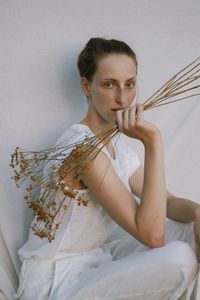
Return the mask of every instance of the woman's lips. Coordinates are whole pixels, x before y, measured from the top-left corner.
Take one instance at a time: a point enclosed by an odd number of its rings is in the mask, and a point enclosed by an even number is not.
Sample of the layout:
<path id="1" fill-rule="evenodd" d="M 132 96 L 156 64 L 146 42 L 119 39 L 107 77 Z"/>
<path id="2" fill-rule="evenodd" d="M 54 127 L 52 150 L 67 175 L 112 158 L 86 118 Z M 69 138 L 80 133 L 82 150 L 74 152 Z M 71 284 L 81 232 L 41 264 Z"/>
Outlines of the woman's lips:
<path id="1" fill-rule="evenodd" d="M 114 109 L 110 109 L 113 111 L 124 110 L 124 108 L 112 108 Z"/>

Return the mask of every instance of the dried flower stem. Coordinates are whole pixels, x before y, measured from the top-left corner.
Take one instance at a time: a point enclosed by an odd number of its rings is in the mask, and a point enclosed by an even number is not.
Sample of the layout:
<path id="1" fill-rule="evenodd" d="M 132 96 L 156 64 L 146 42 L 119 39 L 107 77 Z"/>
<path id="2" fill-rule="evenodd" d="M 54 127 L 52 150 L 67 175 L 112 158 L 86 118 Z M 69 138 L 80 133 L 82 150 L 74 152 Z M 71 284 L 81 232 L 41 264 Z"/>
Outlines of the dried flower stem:
<path id="1" fill-rule="evenodd" d="M 39 151 L 25 151 L 17 147 L 11 157 L 11 161 L 10 165 L 14 170 L 14 174 L 13 178 L 18 188 L 25 180 L 29 178 L 31 182 L 26 189 L 27 193 L 24 197 L 28 205 L 33 211 L 35 215 L 35 220 L 32 225 L 33 233 L 42 238 L 47 238 L 51 242 L 55 237 L 56 231 L 60 225 L 72 198 L 78 201 L 78 205 L 87 205 L 88 200 L 81 197 L 75 187 L 80 181 L 85 170 L 88 169 L 104 146 L 108 143 L 111 138 L 115 136 L 118 132 L 117 126 L 111 123 L 109 126 L 103 129 L 103 135 L 101 130 L 94 135 L 90 136 L 86 136 L 84 140 L 79 143 L 65 146 L 66 141 L 64 141 L 55 147 Z M 67 176 L 75 173 L 76 175 L 67 187 L 63 179 Z M 62 198 L 58 197 L 58 190 L 62 190 Z M 66 158 L 66 151 L 70 151 L 70 153 Z"/>
<path id="2" fill-rule="evenodd" d="M 200 88 L 200 57 L 199 57 L 176 74 L 171 78 L 158 90 L 149 98 L 143 103 L 144 109 L 145 110 L 162 105 L 165 105 L 170 103 L 175 102 L 189 98 L 199 95 L 200 95 L 200 92 L 191 94 L 191 91 Z M 194 82 L 197 82 L 197 84 L 193 85 Z M 176 97 L 180 95 L 182 95 L 182 97 Z"/>

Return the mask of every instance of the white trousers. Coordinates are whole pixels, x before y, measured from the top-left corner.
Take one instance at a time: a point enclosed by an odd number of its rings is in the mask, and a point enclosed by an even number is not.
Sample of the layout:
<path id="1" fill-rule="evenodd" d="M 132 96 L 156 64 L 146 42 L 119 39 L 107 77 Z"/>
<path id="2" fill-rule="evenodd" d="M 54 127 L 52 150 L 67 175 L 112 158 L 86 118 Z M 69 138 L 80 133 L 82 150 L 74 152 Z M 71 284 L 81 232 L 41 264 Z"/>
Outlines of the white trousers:
<path id="1" fill-rule="evenodd" d="M 198 265 L 194 251 L 193 228 L 193 224 L 186 224 L 168 220 L 166 227 L 167 244 L 161 248 L 150 249 L 144 246 L 128 234 L 125 238 L 112 241 L 106 244 L 102 248 L 98 248 L 82 254 L 69 254 L 63 253 L 57 254 L 54 259 L 29 259 L 24 261 L 20 275 L 20 284 L 16 298 L 22 300 L 98 300 L 102 299 L 109 300 L 177 300 L 186 290 L 194 280 L 198 272 Z"/>

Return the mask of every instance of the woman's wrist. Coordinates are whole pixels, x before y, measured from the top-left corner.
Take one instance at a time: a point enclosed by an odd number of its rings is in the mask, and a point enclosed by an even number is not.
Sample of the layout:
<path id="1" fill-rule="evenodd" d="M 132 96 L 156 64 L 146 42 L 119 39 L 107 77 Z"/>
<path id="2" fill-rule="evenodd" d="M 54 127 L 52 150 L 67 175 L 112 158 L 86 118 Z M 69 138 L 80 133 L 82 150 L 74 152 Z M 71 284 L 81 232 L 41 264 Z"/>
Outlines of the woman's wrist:
<path id="1" fill-rule="evenodd" d="M 145 149 L 153 149 L 151 150 L 158 148 L 158 147 L 162 147 L 162 139 L 161 135 L 159 131 L 158 131 L 154 133 L 149 137 L 143 140 L 142 139 L 143 146 L 144 144 Z"/>

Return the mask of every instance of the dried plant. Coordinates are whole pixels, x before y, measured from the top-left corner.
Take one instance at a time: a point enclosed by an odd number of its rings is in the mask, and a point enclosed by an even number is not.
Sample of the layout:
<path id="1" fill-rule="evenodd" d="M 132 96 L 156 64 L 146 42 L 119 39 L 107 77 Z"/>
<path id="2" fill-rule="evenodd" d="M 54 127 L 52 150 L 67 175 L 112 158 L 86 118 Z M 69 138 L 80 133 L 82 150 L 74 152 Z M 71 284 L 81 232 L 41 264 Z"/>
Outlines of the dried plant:
<path id="1" fill-rule="evenodd" d="M 200 95 L 200 57 L 199 57 L 172 77 L 158 90 L 150 97 L 143 103 L 144 110 L 168 104 Z M 197 91 L 195 94 L 194 90 Z"/>
<path id="2" fill-rule="evenodd" d="M 116 123 L 112 123 L 90 136 L 86 135 L 84 139 L 78 143 L 66 145 L 66 140 L 52 148 L 39 151 L 26 151 L 17 147 L 11 157 L 10 165 L 14 170 L 14 174 L 13 178 L 18 188 L 28 178 L 30 183 L 26 189 L 27 193 L 24 198 L 28 205 L 34 211 L 35 219 L 31 226 L 34 234 L 42 238 L 46 238 L 51 242 L 55 237 L 56 231 L 61 223 L 64 216 L 72 199 L 76 200 L 78 205 L 82 205 L 87 206 L 88 202 L 76 189 L 77 184 L 79 183 L 85 170 L 89 168 L 101 150 L 119 131 Z M 200 85 L 200 58 L 198 58 L 175 75 L 148 99 L 143 104 L 144 110 L 190 98 L 194 96 L 200 95 L 199 89 Z M 67 187 L 63 179 L 67 176 L 74 174 Z M 58 190 L 62 190 L 62 198 L 57 197 Z"/>
<path id="3" fill-rule="evenodd" d="M 28 205 L 33 210 L 35 217 L 35 221 L 31 225 L 34 233 L 41 238 L 47 238 L 51 242 L 55 237 L 55 233 L 62 221 L 64 215 L 68 208 L 67 199 L 73 199 L 77 201 L 79 206 L 80 204 L 87 206 L 88 201 L 81 196 L 79 194 L 75 188 L 80 181 L 84 171 L 89 167 L 102 149 L 109 141 L 113 137 L 119 132 L 116 125 L 114 129 L 114 124 L 111 124 L 102 131 L 98 131 L 95 135 L 87 136 L 79 143 L 73 144 L 66 146 L 66 140 L 52 148 L 40 151 L 26 151 L 17 147 L 11 157 L 10 165 L 14 170 L 14 175 L 12 178 L 15 182 L 17 187 L 19 188 L 23 182 L 29 178 L 31 183 L 26 188 L 27 193 L 24 197 Z M 63 179 L 63 178 L 72 174 L 75 174 L 67 187 Z M 62 191 L 62 198 L 57 197 L 57 193 L 60 188 Z M 66 152 L 70 153 L 66 158 Z"/>

